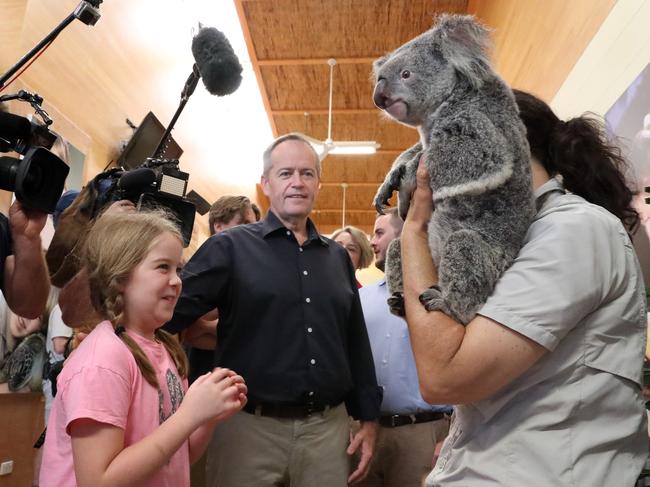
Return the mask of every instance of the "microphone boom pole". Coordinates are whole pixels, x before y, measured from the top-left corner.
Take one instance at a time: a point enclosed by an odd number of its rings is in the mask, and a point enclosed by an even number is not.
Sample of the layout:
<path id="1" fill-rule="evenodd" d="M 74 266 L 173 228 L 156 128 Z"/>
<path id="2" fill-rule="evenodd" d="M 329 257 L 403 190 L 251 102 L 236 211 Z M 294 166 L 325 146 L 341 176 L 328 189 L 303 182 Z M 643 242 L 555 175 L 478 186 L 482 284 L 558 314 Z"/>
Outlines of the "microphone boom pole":
<path id="1" fill-rule="evenodd" d="M 180 104 L 173 118 L 161 139 L 153 155 L 154 160 L 160 158 L 164 153 L 173 127 L 201 78 L 209 93 L 213 95 L 222 96 L 230 94 L 238 88 L 242 80 L 241 75 L 242 67 L 229 42 L 223 33 L 214 28 L 201 27 L 198 34 L 192 39 L 192 52 L 195 59 L 195 63 L 182 91 Z"/>
<path id="2" fill-rule="evenodd" d="M 5 83 L 22 67 L 41 51 L 45 47 L 49 44 L 71 23 L 77 18 L 87 25 L 94 25 L 100 17 L 100 13 L 97 9 L 102 0 L 83 0 L 76 8 L 74 12 L 69 15 L 42 40 L 0 78 L 0 91 L 5 87 Z"/>
<path id="3" fill-rule="evenodd" d="M 177 109 L 173 117 L 165 131 L 153 155 L 154 160 L 155 159 L 161 158 L 167 147 L 167 143 L 175 124 L 184 108 L 189 98 L 193 93 L 197 85 L 200 78 L 200 74 L 197 65 L 194 64 L 192 71 L 186 82 L 183 90 L 181 94 L 181 100 Z"/>

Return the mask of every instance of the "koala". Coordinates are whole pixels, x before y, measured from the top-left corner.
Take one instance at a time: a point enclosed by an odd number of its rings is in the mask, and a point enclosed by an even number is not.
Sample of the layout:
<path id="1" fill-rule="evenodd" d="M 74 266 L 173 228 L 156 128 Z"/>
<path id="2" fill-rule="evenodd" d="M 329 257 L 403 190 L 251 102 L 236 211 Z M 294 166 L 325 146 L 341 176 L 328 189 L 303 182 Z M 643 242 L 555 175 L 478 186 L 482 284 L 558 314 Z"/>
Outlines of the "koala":
<path id="1" fill-rule="evenodd" d="M 374 205 L 380 214 L 394 191 L 398 191 L 398 208 L 400 216 L 405 220 L 412 192 L 415 188 L 418 163 L 422 159 L 428 172 L 433 195 L 434 211 L 428 226 L 429 247 L 439 275 L 439 282 L 420 295 L 420 300 L 428 311 L 440 310 L 464 324 L 469 322 L 489 296 L 501 274 L 508 268 L 517 255 L 536 210 L 532 190 L 529 146 L 512 92 L 490 66 L 487 53 L 489 41 L 488 31 L 470 16 L 442 15 L 430 30 L 413 39 L 375 62 L 373 68 L 375 82 L 374 103 L 394 120 L 419 130 L 420 141 L 397 158 L 375 196 Z M 390 293 L 389 304 L 393 313 L 404 316 L 399 240 L 391 242 L 386 258 L 386 274 Z"/>

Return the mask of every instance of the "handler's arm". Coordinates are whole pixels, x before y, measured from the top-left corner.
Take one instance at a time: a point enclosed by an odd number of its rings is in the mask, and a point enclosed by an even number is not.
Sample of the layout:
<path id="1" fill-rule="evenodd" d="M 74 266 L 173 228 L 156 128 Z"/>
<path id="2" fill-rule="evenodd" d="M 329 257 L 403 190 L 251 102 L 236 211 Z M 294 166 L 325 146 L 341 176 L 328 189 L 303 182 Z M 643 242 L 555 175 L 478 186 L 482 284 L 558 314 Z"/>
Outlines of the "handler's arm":
<path id="1" fill-rule="evenodd" d="M 421 163 L 418 169 L 417 189 L 414 194 L 401 237 L 401 243 L 405 306 L 410 338 L 418 372 L 421 394 L 427 402 L 435 404 L 462 404 L 477 401 L 490 396 L 519 376 L 534 364 L 546 351 L 542 346 L 514 331 L 488 318 L 478 315 L 465 327 L 440 311 L 428 312 L 419 301 L 420 294 L 438 281 L 438 275 L 429 250 L 427 238 L 427 225 L 433 210 L 432 195 L 426 170 Z"/>

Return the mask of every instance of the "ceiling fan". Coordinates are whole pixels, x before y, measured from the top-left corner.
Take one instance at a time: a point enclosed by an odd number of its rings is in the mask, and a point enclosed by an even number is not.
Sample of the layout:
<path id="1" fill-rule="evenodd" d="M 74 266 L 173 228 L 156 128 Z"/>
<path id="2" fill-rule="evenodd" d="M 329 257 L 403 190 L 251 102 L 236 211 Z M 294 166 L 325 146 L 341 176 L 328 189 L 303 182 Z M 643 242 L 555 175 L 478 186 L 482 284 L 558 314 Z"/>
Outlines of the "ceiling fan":
<path id="1" fill-rule="evenodd" d="M 334 141 L 331 136 L 332 130 L 333 76 L 334 67 L 337 63 L 335 59 L 331 58 L 327 62 L 330 68 L 329 98 L 328 121 L 328 130 L 327 137 L 324 141 L 308 136 L 306 136 L 322 160 L 329 154 L 373 154 L 381 145 L 374 141 Z"/>

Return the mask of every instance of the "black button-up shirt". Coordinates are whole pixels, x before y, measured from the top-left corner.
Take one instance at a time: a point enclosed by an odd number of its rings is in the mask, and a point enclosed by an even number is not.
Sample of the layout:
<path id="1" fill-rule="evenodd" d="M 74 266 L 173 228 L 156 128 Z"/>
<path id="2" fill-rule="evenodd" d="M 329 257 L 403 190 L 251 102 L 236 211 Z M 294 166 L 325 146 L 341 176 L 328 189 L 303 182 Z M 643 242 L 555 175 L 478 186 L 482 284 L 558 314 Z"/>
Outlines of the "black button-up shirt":
<path id="1" fill-rule="evenodd" d="M 357 419 L 370 420 L 378 417 L 382 391 L 377 385 L 372 356 L 352 265 L 345 250 L 319 234 L 311 221 L 307 222 L 308 238 L 301 247 L 292 234 L 270 210 L 265 220 L 257 223 L 235 227 L 211 237 L 201 246 L 185 267 L 183 273 L 183 289 L 172 319 L 165 327 L 168 331 L 179 332 L 215 306 L 220 310 L 214 365 L 230 368 L 243 376 L 249 388 L 249 400 L 252 405 L 263 403 L 333 405 L 345 400 L 348 412 Z"/>

